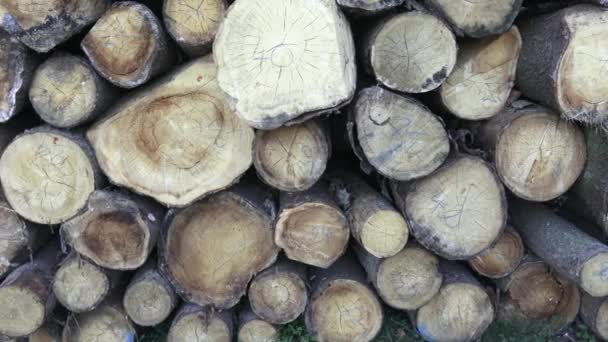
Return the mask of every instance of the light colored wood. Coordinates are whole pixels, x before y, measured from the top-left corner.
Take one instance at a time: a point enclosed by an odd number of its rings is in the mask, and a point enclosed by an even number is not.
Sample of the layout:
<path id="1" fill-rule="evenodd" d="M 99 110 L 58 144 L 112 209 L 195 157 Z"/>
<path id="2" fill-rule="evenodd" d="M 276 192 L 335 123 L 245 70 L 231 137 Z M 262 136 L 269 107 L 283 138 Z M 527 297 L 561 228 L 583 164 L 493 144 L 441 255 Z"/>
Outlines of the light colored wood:
<path id="1" fill-rule="evenodd" d="M 238 331 L 237 342 L 274 342 L 278 340 L 279 336 L 279 328 L 262 319 L 256 315 L 248 304 L 245 304 L 239 313 Z"/>
<path id="2" fill-rule="evenodd" d="M 24 105 L 37 62 L 33 54 L 15 37 L 1 30 L 0 31 L 0 122 L 4 123 L 20 112 Z"/>
<path id="3" fill-rule="evenodd" d="M 94 311 L 78 314 L 71 314 L 66 323 L 62 335 L 62 342 L 84 342 L 93 341 L 116 342 L 135 341 L 137 334 L 134 326 L 115 297 L 111 297 L 99 306 Z"/>
<path id="4" fill-rule="evenodd" d="M 517 268 L 524 256 L 525 250 L 524 244 L 516 230 L 508 225 L 500 237 L 493 246 L 468 261 L 469 265 L 478 273 L 486 277 L 493 278 L 499 278 L 507 276 Z"/>
<path id="5" fill-rule="evenodd" d="M 208 307 L 202 307 L 192 304 L 183 304 L 177 313 L 170 327 L 167 338 L 167 342 L 207 341 L 222 342 L 231 342 L 233 339 L 234 323 L 232 313 L 230 310 L 218 312 Z"/>

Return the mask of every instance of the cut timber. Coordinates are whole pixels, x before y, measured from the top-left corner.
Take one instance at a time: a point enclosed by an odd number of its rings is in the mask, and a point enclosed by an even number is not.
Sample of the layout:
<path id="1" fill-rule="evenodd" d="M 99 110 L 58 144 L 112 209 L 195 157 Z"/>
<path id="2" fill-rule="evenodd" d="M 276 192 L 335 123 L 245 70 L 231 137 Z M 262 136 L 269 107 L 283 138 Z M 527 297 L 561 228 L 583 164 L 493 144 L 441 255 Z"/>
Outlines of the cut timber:
<path id="1" fill-rule="evenodd" d="M 608 52 L 608 12 L 596 6 L 584 5 L 575 5 L 554 13 L 532 17 L 518 25 L 523 39 L 523 44 L 517 70 L 517 86 L 526 96 L 559 111 L 564 117 L 590 123 L 600 123 L 608 119 L 608 72 L 604 66 L 604 57 Z"/>
<path id="2" fill-rule="evenodd" d="M 56 265 L 60 262 L 62 255 L 59 241 L 56 239 L 37 254 L 32 261 L 22 265 L 11 272 L 8 276 L 0 285 L 0 334 L 12 337 L 19 337 L 28 335 L 34 332 L 43 325 L 46 319 L 51 315 L 56 303 L 52 292 L 51 283 Z"/>
<path id="3" fill-rule="evenodd" d="M 436 13 L 447 21 L 457 35 L 478 38 L 488 36 L 497 35 L 508 31 L 520 10 L 523 0 L 504 0 L 482 1 L 458 0 L 423 0 L 423 2 L 432 12 Z"/>
<path id="4" fill-rule="evenodd" d="M 345 10 L 356 14 L 371 15 L 379 14 L 399 6 L 403 4 L 406 0 L 337 0 L 337 3 Z"/>
<path id="5" fill-rule="evenodd" d="M 500 36 L 486 38 L 482 40 L 472 41 L 461 43 L 455 69 L 441 86 L 439 93 L 442 104 L 453 114 L 460 118 L 468 120 L 479 120 L 489 118 L 499 113 L 505 106 L 514 84 L 517 64 L 522 43 L 521 37 L 518 28 L 514 25 L 510 30 Z"/>
<path id="6" fill-rule="evenodd" d="M 495 244 L 478 255 L 468 261 L 469 265 L 478 273 L 489 278 L 499 278 L 504 277 L 512 273 L 518 266 L 524 257 L 525 247 L 519 234 L 512 227 L 507 226 Z"/>
<path id="7" fill-rule="evenodd" d="M 543 205 L 536 203 L 515 200 L 510 203 L 511 218 L 527 247 L 549 265 L 579 285 L 586 292 L 595 297 L 608 296 L 608 246 L 583 232 L 573 224 L 559 216 Z"/>
<path id="8" fill-rule="evenodd" d="M 459 155 L 448 162 L 433 174 L 410 184 L 400 183 L 393 184 L 393 193 L 402 200 L 396 201 L 408 218 L 412 231 L 418 242 L 435 253 L 448 259 L 468 259 L 480 253 L 493 244 L 500 236 L 506 224 L 507 214 L 507 204 L 503 187 L 489 165 L 479 158 L 467 155 Z"/>
<path id="9" fill-rule="evenodd" d="M 292 193 L 281 192 L 280 197 L 280 207 L 275 227 L 275 242 L 277 246 L 283 249 L 288 258 L 310 265 L 324 268 L 328 267 L 343 254 L 347 247 L 350 234 L 348 221 L 330 194 L 327 185 L 324 181 L 320 181 L 307 191 Z"/>
<path id="10" fill-rule="evenodd" d="M 307 277 L 306 266 L 287 259 L 282 258 L 273 265 L 255 276 L 251 282 L 248 292 L 248 298 L 252 308 L 256 315 L 262 319 L 272 324 L 285 324 L 293 321 L 303 313 L 308 302 Z"/>
<path id="11" fill-rule="evenodd" d="M 568 122 L 549 110 L 542 107 L 532 105 L 524 108 L 509 108 L 482 125 L 480 139 L 485 148 L 492 153 L 497 174 L 505 185 L 517 196 L 527 200 L 536 201 L 546 201 L 556 198 L 564 193 L 571 187 L 583 170 L 586 158 L 585 140 L 582 131 L 574 124 Z"/>
<path id="12" fill-rule="evenodd" d="M 41 53 L 48 52 L 56 46 L 66 41 L 97 20 L 111 4 L 111 0 L 72 0 L 68 1 L 60 0 L 48 0 L 44 1 L 32 0 L 2 0 L 0 4 L 4 11 L 0 11 L 0 25 L 5 31 L 14 36 L 30 48 Z"/>
<path id="13" fill-rule="evenodd" d="M 62 342 L 87 342 L 92 341 L 115 342 L 136 341 L 136 331 L 116 297 L 114 293 L 110 298 L 104 302 L 91 312 L 70 315 L 65 325 L 62 336 Z"/>
<path id="14" fill-rule="evenodd" d="M 349 221 L 352 235 L 369 253 L 379 258 L 390 257 L 402 250 L 408 240 L 409 232 L 409 225 L 401 214 L 388 200 L 362 180 L 355 175 L 344 172 L 340 172 L 330 175 L 331 189 L 337 202 L 344 211 Z"/>
<path id="15" fill-rule="evenodd" d="M 236 103 L 236 112 L 251 126 L 261 129 L 276 128 L 307 113 L 305 117 L 333 110 L 349 101 L 354 94 L 356 85 L 356 73 L 354 43 L 349 24 L 339 10 L 335 1 L 319 0 L 236 0 L 230 8 L 215 40 L 213 52 L 219 69 L 218 78 L 220 86 Z"/>
<path id="16" fill-rule="evenodd" d="M 157 261 L 155 257 L 150 257 L 146 264 L 136 272 L 125 292 L 123 299 L 123 306 L 126 312 L 133 322 L 140 326 L 153 326 L 161 323 L 169 316 L 177 305 L 178 299 L 175 291 L 169 281 L 162 276 L 157 269 Z"/>
<path id="17" fill-rule="evenodd" d="M 367 252 L 358 245 L 355 245 L 355 251 L 360 262 L 366 271 L 369 279 L 373 284 L 382 300 L 393 308 L 404 310 L 412 310 L 417 309 L 428 302 L 439 290 L 442 283 L 442 276 L 438 269 L 439 260 L 436 256 L 414 243 L 409 243 L 403 250 L 393 256 L 382 259 L 377 258 Z"/>
<path id="18" fill-rule="evenodd" d="M 274 204 L 265 192 L 252 184 L 241 183 L 229 190 L 213 195 L 182 210 L 171 212 L 166 219 L 167 225 L 163 231 L 163 240 L 159 248 L 162 259 L 161 264 L 162 270 L 185 300 L 201 305 L 211 305 L 220 309 L 233 307 L 245 293 L 249 282 L 255 274 L 273 264 L 277 257 L 278 249 L 274 244 L 273 237 Z"/>
<path id="19" fill-rule="evenodd" d="M 439 167 L 446 159 L 450 150 L 448 135 L 442 122 L 422 104 L 413 98 L 399 95 L 378 86 L 374 86 L 360 91 L 351 110 L 352 119 L 355 123 L 356 129 L 356 145 L 360 146 L 366 160 L 381 174 L 392 179 L 404 181 L 428 175 Z"/>
<path id="20" fill-rule="evenodd" d="M 90 64 L 85 58 L 67 53 L 60 52 L 53 55 L 38 67 L 34 75 L 29 93 L 29 99 L 34 109 L 43 120 L 53 126 L 67 128 L 76 126 L 92 120 L 108 107 L 115 94 L 108 83 L 96 73 Z"/>
<path id="21" fill-rule="evenodd" d="M 327 129 L 319 122 L 310 120 L 303 123 L 287 127 L 282 127 L 268 131 L 260 130 L 256 132 L 253 150 L 253 162 L 259 176 L 268 184 L 282 191 L 303 191 L 315 184 L 324 172 L 331 152 L 331 144 Z"/>
<path id="22" fill-rule="evenodd" d="M 181 48 L 191 57 L 201 56 L 210 52 L 212 43 L 222 21 L 228 6 L 226 0 L 165 0 L 163 6 L 163 20 L 168 32 Z"/>
<path id="23" fill-rule="evenodd" d="M 32 334 L 28 336 L 27 342 L 60 342 L 62 335 L 62 328 L 60 325 L 53 322 L 48 322 L 41 327 Z"/>
<path id="24" fill-rule="evenodd" d="M 18 214 L 31 221 L 43 224 L 58 224 L 71 218 L 79 212 L 85 205 L 89 194 L 102 184 L 103 177 L 95 159 L 93 151 L 87 141 L 79 134 L 46 127 L 40 127 L 25 132 L 15 138 L 6 148 L 0 159 L 0 178 L 7 201 Z"/>
<path id="25" fill-rule="evenodd" d="M 601 340 L 608 340 L 608 298 L 599 298 L 590 296 L 587 294 L 583 293 L 581 301 L 580 315 L 587 326 L 588 325 Z"/>
<path id="26" fill-rule="evenodd" d="M 208 194 L 229 187 L 248 169 L 252 162 L 253 130 L 246 125 L 231 111 L 223 93 L 216 83 L 216 66 L 208 59 L 198 59 L 182 67 L 153 86 L 141 92 L 110 111 L 108 118 L 99 122 L 88 131 L 87 136 L 94 148 L 101 167 L 112 182 L 151 197 L 164 204 L 183 207 Z"/>
<path id="27" fill-rule="evenodd" d="M 490 298 L 480 283 L 465 266 L 455 262 L 441 261 L 440 266 L 443 277 L 443 284 L 438 294 L 416 312 L 412 316 L 416 329 L 425 340 L 441 342 L 446 341 L 473 341 L 480 337 L 494 319 L 494 310 Z"/>
<path id="28" fill-rule="evenodd" d="M 305 314 L 305 323 L 308 331 L 315 340 L 322 341 L 342 342 L 361 341 L 370 341 L 379 333 L 383 320 L 383 314 L 381 304 L 375 293 L 369 288 L 363 271 L 356 261 L 353 255 L 348 254 L 337 260 L 333 265 L 326 269 L 315 268 L 311 281 L 312 296 Z"/>
<path id="29" fill-rule="evenodd" d="M 278 328 L 257 316 L 252 310 L 249 305 L 245 304 L 243 308 L 240 311 L 238 316 L 239 320 L 238 325 L 238 342 L 274 342 L 278 340 L 279 336 Z"/>
<path id="30" fill-rule="evenodd" d="M 6 122 L 21 111 L 24 105 L 33 75 L 36 64 L 36 60 L 32 53 L 12 35 L 0 30 L 0 122 Z"/>
<path id="31" fill-rule="evenodd" d="M 62 238 L 81 255 L 85 256 L 101 267 L 118 270 L 128 270 L 135 269 L 144 264 L 156 243 L 163 217 L 163 209 L 156 203 L 148 199 L 125 192 L 98 190 L 91 194 L 84 210 L 81 214 L 66 222 L 61 227 Z"/>
<path id="32" fill-rule="evenodd" d="M 194 304 L 185 303 L 179 309 L 173 321 L 168 333 L 167 342 L 207 341 L 222 342 L 231 342 L 233 339 L 234 322 L 232 312 L 228 310 L 220 312 L 215 311 L 211 308 L 207 307 L 201 307 Z"/>
<path id="33" fill-rule="evenodd" d="M 151 78 L 166 71 L 175 63 L 176 55 L 159 20 L 149 8 L 142 4 L 132 1 L 120 1 L 113 4 L 94 25 L 81 42 L 81 47 L 91 62 L 94 68 L 105 78 L 117 86 L 125 88 L 134 88 L 146 82 Z"/>
<path id="34" fill-rule="evenodd" d="M 401 92 L 414 93 L 421 93 L 430 91 L 440 86 L 447 78 L 454 68 L 457 58 L 457 46 L 454 35 L 446 25 L 434 16 L 421 12 L 413 11 L 394 16 L 387 20 L 383 20 L 374 28 L 370 32 L 364 43 L 364 57 L 376 79 L 387 87 Z"/>

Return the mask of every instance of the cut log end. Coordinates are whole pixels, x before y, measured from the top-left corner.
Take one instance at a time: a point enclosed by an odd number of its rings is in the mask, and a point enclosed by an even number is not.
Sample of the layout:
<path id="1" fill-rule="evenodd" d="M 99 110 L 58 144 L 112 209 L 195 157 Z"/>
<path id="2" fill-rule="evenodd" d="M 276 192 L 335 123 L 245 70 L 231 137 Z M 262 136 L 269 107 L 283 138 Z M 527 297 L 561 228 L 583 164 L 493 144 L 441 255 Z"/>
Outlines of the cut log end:
<path id="1" fill-rule="evenodd" d="M 360 237 L 361 243 L 369 252 L 377 257 L 386 257 L 394 255 L 403 249 L 408 239 L 409 233 L 409 226 L 402 216 L 397 211 L 391 210 L 379 210 L 369 216 L 362 225 L 360 233 Z"/>
<path id="2" fill-rule="evenodd" d="M 599 253 L 586 261 L 581 271 L 580 282 L 582 289 L 591 295 L 597 297 L 605 296 L 608 292 L 608 253 L 602 252 L 604 253 Z"/>
<path id="3" fill-rule="evenodd" d="M 485 251 L 469 260 L 469 265 L 478 273 L 486 277 L 493 278 L 500 278 L 506 276 L 515 270 L 524 257 L 525 247 L 521 238 L 517 232 L 511 228 L 507 228 L 503 233 L 496 243 Z"/>
<path id="4" fill-rule="evenodd" d="M 0 310 L 0 332 L 5 335 L 15 337 L 25 336 L 30 334 L 37 330 L 43 323 L 46 316 L 46 304 L 40 301 L 40 296 L 29 289 L 15 286 L 5 286 L 0 288 L 0 306 L 3 310 Z"/>
<path id="5" fill-rule="evenodd" d="M 183 312 L 179 312 L 175 320 L 174 320 L 168 333 L 167 342 L 199 341 L 201 340 L 206 341 L 229 342 L 232 340 L 232 327 L 224 320 L 211 310 L 203 308 L 196 309 L 192 308 Z"/>
<path id="6" fill-rule="evenodd" d="M 76 312 L 83 312 L 92 310 L 105 298 L 110 288 L 110 280 L 105 272 L 97 266 L 89 262 L 78 257 L 67 258 L 62 264 L 55 274 L 52 286 L 54 294 L 59 302 L 65 307 L 71 311 Z"/>
<path id="7" fill-rule="evenodd" d="M 608 300 L 603 300 L 595 314 L 595 319 L 593 323 L 595 328 L 594 330 L 599 336 L 601 339 L 608 340 Z"/>
<path id="8" fill-rule="evenodd" d="M 63 341 L 91 341 L 120 342 L 136 340 L 136 331 L 126 315 L 122 310 L 115 306 L 104 303 L 93 311 L 85 313 L 70 316 L 63 331 Z"/>
<path id="9" fill-rule="evenodd" d="M 13 263 L 17 261 L 15 258 L 22 256 L 24 251 L 31 247 L 32 240 L 31 233 L 26 224 L 12 208 L 0 197 L 0 222 L 3 222 L 0 226 L 0 278 L 10 270 Z M 34 229 L 39 228 L 34 226 Z"/>
<path id="10" fill-rule="evenodd" d="M 297 275 L 287 272 L 270 272 L 256 277 L 251 283 L 248 293 L 248 297 L 253 311 L 261 318 L 271 323 L 278 324 L 283 324 L 288 323 L 294 320 L 303 313 L 308 301 L 307 289 L 304 280 Z"/>
<path id="11" fill-rule="evenodd" d="M 238 342 L 270 342 L 277 341 L 279 336 L 279 332 L 277 328 L 271 324 L 265 321 L 261 320 L 251 320 L 241 326 L 238 335 Z"/>
<path id="12" fill-rule="evenodd" d="M 123 305 L 129 317 L 137 324 L 141 326 L 153 326 L 159 324 L 167 318 L 173 310 L 175 305 L 174 295 L 168 292 L 167 288 L 152 279 L 148 280 L 144 279 L 129 286 L 123 298 Z"/>

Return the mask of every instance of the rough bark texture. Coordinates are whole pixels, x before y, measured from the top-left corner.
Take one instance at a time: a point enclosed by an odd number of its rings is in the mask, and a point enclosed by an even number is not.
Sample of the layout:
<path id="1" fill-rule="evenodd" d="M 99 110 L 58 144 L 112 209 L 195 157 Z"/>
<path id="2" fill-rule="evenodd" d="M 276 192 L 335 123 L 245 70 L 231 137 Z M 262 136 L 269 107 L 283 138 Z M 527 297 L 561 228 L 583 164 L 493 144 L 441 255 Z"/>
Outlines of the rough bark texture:
<path id="1" fill-rule="evenodd" d="M 583 320 L 601 340 L 608 340 L 608 303 L 606 298 L 601 298 L 593 297 L 584 293 L 582 295 L 581 302 L 580 315 Z"/>
<path id="2" fill-rule="evenodd" d="M 0 100 L 0 122 L 6 122 L 21 111 L 27 97 L 27 92 L 29 88 L 37 62 L 33 54 L 15 37 L 0 30 L 0 89 L 1 93 Z"/>
<path id="3" fill-rule="evenodd" d="M 238 313 L 238 334 L 237 338 L 239 342 L 261 342 L 265 341 L 272 342 L 277 340 L 279 336 L 279 331 L 277 327 L 262 319 L 253 312 L 250 305 L 246 302 Z"/>
<path id="4" fill-rule="evenodd" d="M 234 319 L 232 311 L 228 310 L 218 312 L 208 307 L 201 307 L 194 304 L 190 304 L 184 303 L 177 312 L 168 333 L 167 342 L 199 341 L 199 340 L 223 342 L 232 342 L 234 334 Z"/>
<path id="5" fill-rule="evenodd" d="M 390 10 L 402 5 L 406 1 L 404 0 L 337 0 L 338 5 L 340 5 L 343 10 L 349 13 L 356 15 L 363 15 L 365 16 L 382 14 L 382 13 Z"/>
<path id="6" fill-rule="evenodd" d="M 507 276 L 515 270 L 523 259 L 525 252 L 525 247 L 519 233 L 508 225 L 502 234 L 495 244 L 480 254 L 468 261 L 469 265 L 479 274 L 490 278 L 501 278 Z"/>

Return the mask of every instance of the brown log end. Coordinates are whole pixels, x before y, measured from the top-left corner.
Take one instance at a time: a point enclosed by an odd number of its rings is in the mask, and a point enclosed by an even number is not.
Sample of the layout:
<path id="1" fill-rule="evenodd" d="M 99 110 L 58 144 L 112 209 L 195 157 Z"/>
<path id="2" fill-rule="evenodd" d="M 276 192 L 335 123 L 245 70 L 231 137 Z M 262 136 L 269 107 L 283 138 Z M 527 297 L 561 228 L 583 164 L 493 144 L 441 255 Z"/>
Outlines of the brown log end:
<path id="1" fill-rule="evenodd" d="M 518 233 L 509 226 L 503 233 L 494 245 L 489 248 L 469 261 L 469 265 L 478 273 L 486 277 L 493 278 L 500 278 L 508 275 L 515 270 L 524 257 L 525 247 Z"/>

